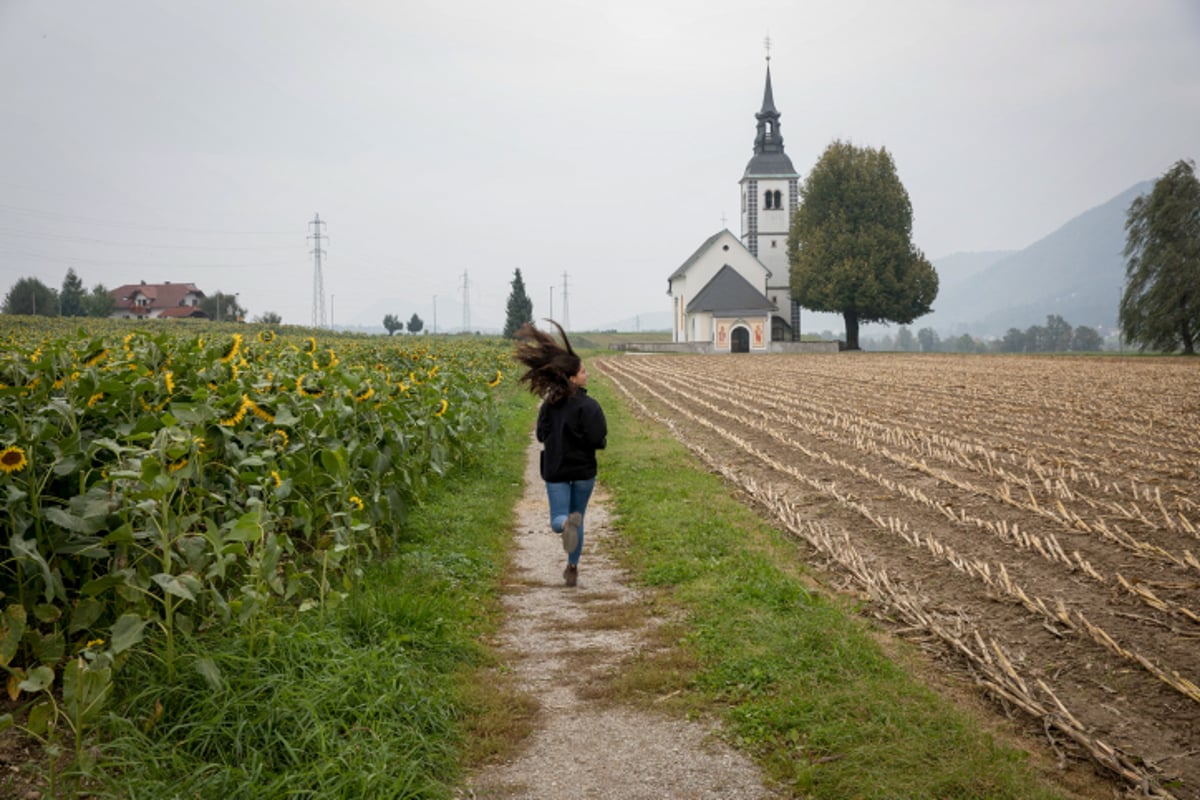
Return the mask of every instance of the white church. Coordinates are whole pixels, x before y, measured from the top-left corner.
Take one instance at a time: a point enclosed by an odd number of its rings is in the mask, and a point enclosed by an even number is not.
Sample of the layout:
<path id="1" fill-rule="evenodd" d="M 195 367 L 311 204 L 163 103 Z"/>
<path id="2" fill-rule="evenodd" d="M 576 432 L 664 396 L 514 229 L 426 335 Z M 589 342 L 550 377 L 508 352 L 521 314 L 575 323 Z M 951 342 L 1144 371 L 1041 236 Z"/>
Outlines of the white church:
<path id="1" fill-rule="evenodd" d="M 672 348 L 718 353 L 769 352 L 836 349 L 836 343 L 800 343 L 800 306 L 790 296 L 787 245 L 789 221 L 799 202 L 799 176 L 784 150 L 779 111 L 775 108 L 768 60 L 762 108 L 756 115 L 757 129 L 753 153 L 741 179 L 741 237 L 725 228 L 708 239 L 668 277 L 668 294 L 672 299 Z"/>

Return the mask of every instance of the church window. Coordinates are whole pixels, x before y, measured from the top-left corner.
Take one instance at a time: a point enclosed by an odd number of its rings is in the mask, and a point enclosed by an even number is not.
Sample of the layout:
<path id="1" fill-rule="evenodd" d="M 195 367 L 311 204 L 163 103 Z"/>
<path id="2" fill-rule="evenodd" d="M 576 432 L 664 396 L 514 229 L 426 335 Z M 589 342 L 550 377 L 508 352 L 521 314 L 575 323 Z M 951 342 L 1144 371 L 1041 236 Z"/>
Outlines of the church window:
<path id="1" fill-rule="evenodd" d="M 773 193 L 769 190 L 764 193 L 764 209 L 768 210 L 773 208 Z"/>
<path id="2" fill-rule="evenodd" d="M 781 193 L 778 189 L 773 192 L 774 198 L 774 207 L 778 209 L 782 207 L 781 199 L 782 197 Z"/>
<path id="3" fill-rule="evenodd" d="M 776 248 L 777 246 L 777 240 L 771 240 L 771 246 L 772 248 Z"/>

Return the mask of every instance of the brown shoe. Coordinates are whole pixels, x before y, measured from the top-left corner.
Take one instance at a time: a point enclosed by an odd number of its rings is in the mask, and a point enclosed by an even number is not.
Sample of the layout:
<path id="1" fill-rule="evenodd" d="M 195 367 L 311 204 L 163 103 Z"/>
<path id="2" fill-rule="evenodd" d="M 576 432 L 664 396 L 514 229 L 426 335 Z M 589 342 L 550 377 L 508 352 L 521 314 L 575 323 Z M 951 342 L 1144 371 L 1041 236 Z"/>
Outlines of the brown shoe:
<path id="1" fill-rule="evenodd" d="M 563 576 L 566 586 L 573 587 L 577 585 L 578 569 L 577 565 L 571 565 L 569 563 L 563 572 Z"/>

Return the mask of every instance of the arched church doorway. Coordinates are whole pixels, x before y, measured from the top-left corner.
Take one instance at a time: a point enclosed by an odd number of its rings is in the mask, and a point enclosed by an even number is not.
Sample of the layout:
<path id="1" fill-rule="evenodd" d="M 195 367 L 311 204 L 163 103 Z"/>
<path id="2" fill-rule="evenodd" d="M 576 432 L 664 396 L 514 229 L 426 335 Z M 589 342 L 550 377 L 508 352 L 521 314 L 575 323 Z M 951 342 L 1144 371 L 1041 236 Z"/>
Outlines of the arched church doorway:
<path id="1" fill-rule="evenodd" d="M 749 331 L 746 327 L 740 326 L 733 329 L 731 333 L 731 352 L 736 353 L 748 353 L 750 349 L 750 335 Z"/>

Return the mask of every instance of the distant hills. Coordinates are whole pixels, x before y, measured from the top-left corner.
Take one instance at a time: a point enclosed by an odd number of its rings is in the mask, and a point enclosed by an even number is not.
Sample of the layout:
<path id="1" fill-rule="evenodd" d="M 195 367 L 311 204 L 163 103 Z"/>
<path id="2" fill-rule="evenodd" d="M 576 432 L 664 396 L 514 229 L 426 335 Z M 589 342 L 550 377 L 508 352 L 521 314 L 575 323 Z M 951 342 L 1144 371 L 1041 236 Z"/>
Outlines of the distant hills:
<path id="1" fill-rule="evenodd" d="M 1001 336 L 1009 329 L 1044 324 L 1047 316 L 1056 313 L 1073 326 L 1086 325 L 1105 335 L 1116 327 L 1118 307 L 1124 283 L 1125 217 L 1130 204 L 1138 196 L 1152 190 L 1153 181 L 1142 181 L 1103 204 L 1070 220 L 1059 229 L 1022 250 L 1014 252 L 962 253 L 935 260 L 941 286 L 932 313 L 913 322 L 912 329 L 931 327 L 942 336 L 968 334 L 980 337 Z"/>

